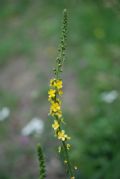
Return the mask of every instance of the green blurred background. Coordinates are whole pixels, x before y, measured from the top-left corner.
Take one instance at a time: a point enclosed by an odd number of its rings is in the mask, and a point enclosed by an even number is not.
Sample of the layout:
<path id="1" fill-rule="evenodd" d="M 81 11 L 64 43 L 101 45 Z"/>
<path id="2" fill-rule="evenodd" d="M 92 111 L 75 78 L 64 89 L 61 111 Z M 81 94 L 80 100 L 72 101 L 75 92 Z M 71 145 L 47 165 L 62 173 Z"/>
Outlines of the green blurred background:
<path id="1" fill-rule="evenodd" d="M 67 8 L 69 13 L 69 24 L 68 39 L 67 58 L 65 62 L 63 78 L 64 84 L 64 90 L 63 109 L 66 122 L 65 128 L 72 137 L 71 143 L 72 147 L 70 154 L 73 165 L 77 165 L 79 169 L 76 173 L 78 179 L 120 179 L 120 82 L 120 0 L 33 0 L 0 0 L 0 179 L 29 179 L 38 178 L 38 163 L 36 153 L 36 145 L 39 141 L 42 145 L 46 158 L 48 179 L 64 179 L 64 168 L 56 152 L 56 148 L 57 144 L 51 128 L 51 123 L 47 116 L 49 107 L 47 100 L 47 93 L 49 80 L 52 75 L 52 69 L 55 63 L 61 27 L 62 12 L 64 8 Z M 31 121 L 33 122 L 31 127 Z"/>

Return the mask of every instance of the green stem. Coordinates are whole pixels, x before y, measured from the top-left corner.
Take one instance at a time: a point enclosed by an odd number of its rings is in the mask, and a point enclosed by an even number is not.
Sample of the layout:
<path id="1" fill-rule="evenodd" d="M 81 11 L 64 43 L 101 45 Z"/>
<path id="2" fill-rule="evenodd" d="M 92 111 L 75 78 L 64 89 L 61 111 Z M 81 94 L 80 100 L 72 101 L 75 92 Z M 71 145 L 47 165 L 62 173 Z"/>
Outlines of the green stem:
<path id="1" fill-rule="evenodd" d="M 64 141 L 62 141 L 62 145 L 64 150 L 65 156 L 67 158 L 65 158 L 67 161 L 68 172 L 72 178 L 73 175 L 73 172 L 71 164 L 69 157 L 68 150 L 66 144 L 66 142 Z M 56 119 L 59 123 L 60 126 L 60 122 L 58 118 L 57 117 L 56 115 Z M 61 131 L 61 127 L 59 127 L 59 131 Z"/>
<path id="2" fill-rule="evenodd" d="M 56 80 L 57 79 L 59 79 L 60 73 L 61 71 L 62 73 L 62 69 L 65 57 L 66 44 L 67 30 L 67 11 L 66 8 L 63 12 L 63 22 L 62 31 L 60 45 L 58 51 L 58 56 L 56 60 L 56 65 L 54 71 Z M 65 160 L 67 160 L 67 164 L 68 172 L 71 178 L 72 176 L 73 178 L 73 172 L 70 160 L 69 159 L 68 150 L 66 144 L 66 142 L 64 141 L 62 141 L 62 145 L 64 150 L 65 156 Z M 60 122 L 58 118 L 56 117 L 58 116 L 55 117 L 56 119 L 59 123 L 60 126 Z M 61 127 L 59 127 L 60 132 L 61 131 Z M 56 95 L 55 97 L 55 102 L 56 100 Z"/>
<path id="3" fill-rule="evenodd" d="M 73 172 L 70 160 L 69 161 L 69 157 L 66 145 L 65 141 L 62 141 L 62 145 L 63 145 L 66 157 L 68 169 L 68 171 L 71 177 L 73 176 Z"/>

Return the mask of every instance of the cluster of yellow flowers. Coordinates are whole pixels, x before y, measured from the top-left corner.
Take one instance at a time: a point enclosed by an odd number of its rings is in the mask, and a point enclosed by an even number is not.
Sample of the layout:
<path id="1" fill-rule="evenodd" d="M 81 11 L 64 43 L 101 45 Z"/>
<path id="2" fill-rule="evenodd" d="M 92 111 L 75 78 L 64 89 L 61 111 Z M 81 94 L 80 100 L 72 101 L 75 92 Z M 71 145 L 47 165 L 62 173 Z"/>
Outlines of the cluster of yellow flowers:
<path id="1" fill-rule="evenodd" d="M 61 122 L 63 122 L 61 107 L 61 103 L 62 103 L 60 99 L 61 95 L 62 97 L 63 92 L 62 90 L 63 84 L 61 79 L 55 79 L 55 78 L 50 80 L 50 88 L 48 92 L 48 99 L 51 105 L 50 108 L 50 112 L 49 114 L 54 117 L 55 117 L 54 122 L 52 125 L 53 130 L 54 128 L 55 134 L 59 140 L 65 141 L 70 139 L 70 137 L 66 134 L 64 130 L 61 130 Z M 70 143 L 69 145 L 68 143 L 69 147 L 67 147 L 67 149 L 70 148 Z"/>

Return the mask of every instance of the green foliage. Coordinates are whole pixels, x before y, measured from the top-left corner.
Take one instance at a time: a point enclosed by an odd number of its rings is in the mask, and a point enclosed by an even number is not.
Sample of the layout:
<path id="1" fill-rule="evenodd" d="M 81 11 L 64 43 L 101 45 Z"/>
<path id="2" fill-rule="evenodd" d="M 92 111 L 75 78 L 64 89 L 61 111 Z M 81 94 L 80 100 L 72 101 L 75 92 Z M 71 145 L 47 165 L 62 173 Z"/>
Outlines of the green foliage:
<path id="1" fill-rule="evenodd" d="M 93 123 L 87 127 L 83 125 L 81 131 L 82 129 L 82 133 L 79 145 L 78 146 L 78 153 L 80 154 L 74 154 L 80 157 L 79 158 L 79 159 L 76 158 L 80 164 L 81 172 L 83 176 L 82 178 L 99 179 L 99 178 L 112 179 L 116 179 L 120 178 L 119 168 L 120 166 L 120 152 L 119 154 L 120 144 L 119 140 L 120 136 L 120 120 L 118 119 L 114 119 L 100 118 L 95 121 L 91 122 Z"/>
<path id="2" fill-rule="evenodd" d="M 39 173 L 40 171 L 39 179 L 45 179 L 46 173 L 45 167 L 45 163 L 42 149 L 40 144 L 38 144 L 37 147 L 37 151 L 39 163 Z"/>

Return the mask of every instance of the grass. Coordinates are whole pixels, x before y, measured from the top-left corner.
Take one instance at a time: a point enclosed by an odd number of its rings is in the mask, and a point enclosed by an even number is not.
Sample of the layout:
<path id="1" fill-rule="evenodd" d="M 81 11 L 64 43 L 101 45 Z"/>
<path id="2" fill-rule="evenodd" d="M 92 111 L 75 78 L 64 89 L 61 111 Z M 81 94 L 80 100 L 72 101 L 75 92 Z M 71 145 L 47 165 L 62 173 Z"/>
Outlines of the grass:
<path id="1" fill-rule="evenodd" d="M 18 98 L 13 94 L 9 92 L 4 90 L 0 90 L 0 107 L 8 106 L 9 107 L 15 109 L 17 105 L 18 101 Z"/>

